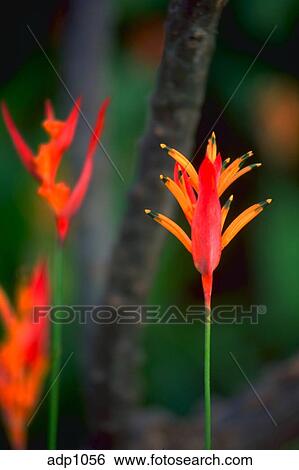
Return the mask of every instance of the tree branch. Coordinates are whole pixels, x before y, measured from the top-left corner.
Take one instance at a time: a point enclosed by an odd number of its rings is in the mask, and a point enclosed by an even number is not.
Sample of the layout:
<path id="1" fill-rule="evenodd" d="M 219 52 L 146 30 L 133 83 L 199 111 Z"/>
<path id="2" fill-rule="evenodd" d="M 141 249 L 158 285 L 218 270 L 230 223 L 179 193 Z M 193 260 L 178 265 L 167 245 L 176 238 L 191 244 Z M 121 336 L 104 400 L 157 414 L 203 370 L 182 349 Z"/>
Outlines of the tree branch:
<path id="1" fill-rule="evenodd" d="M 127 305 L 144 303 L 150 288 L 162 245 L 163 231 L 159 229 L 144 216 L 144 208 L 153 207 L 169 214 L 172 209 L 172 203 L 164 190 L 160 187 L 159 176 L 161 172 L 169 173 L 173 167 L 171 159 L 161 152 L 159 144 L 164 142 L 190 155 L 194 142 L 194 135 L 198 124 L 205 91 L 208 70 L 214 47 L 216 31 L 220 15 L 225 1 L 213 0 L 171 0 L 167 16 L 165 46 L 154 92 L 151 101 L 149 120 L 139 147 L 139 164 L 135 182 L 128 196 L 128 206 L 111 262 L 106 291 L 102 300 L 102 305 Z M 140 357 L 138 343 L 140 329 L 133 325 L 116 325 L 101 326 L 92 325 L 92 334 L 87 374 L 89 386 L 89 423 L 92 433 L 92 445 L 100 448 L 128 446 L 132 436 L 128 427 L 128 418 L 137 401 L 138 391 L 135 378 Z"/>

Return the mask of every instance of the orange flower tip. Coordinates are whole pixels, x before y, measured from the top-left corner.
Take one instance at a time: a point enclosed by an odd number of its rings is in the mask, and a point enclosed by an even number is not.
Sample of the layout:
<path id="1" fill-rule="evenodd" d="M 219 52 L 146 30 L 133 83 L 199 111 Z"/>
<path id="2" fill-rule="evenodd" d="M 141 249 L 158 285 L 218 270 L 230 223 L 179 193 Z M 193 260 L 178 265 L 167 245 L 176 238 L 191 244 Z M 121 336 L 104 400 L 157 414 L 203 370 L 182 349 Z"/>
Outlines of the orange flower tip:
<path id="1" fill-rule="evenodd" d="M 257 163 L 250 165 L 250 169 L 252 169 L 262 166 L 262 163 Z"/>
<path id="2" fill-rule="evenodd" d="M 267 205 L 271 204 L 272 200 L 273 199 L 268 198 L 270 199 L 266 199 L 266 200 L 259 203 L 259 206 L 262 208 L 266 207 Z"/>
<path id="3" fill-rule="evenodd" d="M 214 130 L 211 135 L 211 139 L 213 146 L 216 142 L 216 136 Z"/>
<path id="4" fill-rule="evenodd" d="M 165 184 L 167 182 L 168 178 L 161 174 L 160 176 L 160 180 Z"/>

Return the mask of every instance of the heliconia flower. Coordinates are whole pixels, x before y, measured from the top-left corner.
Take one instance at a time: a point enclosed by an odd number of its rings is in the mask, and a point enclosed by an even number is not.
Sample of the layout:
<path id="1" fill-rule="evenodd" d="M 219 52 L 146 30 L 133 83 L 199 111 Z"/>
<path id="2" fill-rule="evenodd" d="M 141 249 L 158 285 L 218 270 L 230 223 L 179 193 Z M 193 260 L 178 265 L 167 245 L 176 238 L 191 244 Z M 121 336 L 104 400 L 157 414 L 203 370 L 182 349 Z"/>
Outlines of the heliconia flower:
<path id="1" fill-rule="evenodd" d="M 26 143 L 20 134 L 14 123 L 6 105 L 2 102 L 2 112 L 5 123 L 16 149 L 25 167 L 37 180 L 39 184 L 38 194 L 45 199 L 53 211 L 56 219 L 57 231 L 60 239 L 63 241 L 67 235 L 71 218 L 78 211 L 87 191 L 92 174 L 94 156 L 97 144 L 100 138 L 104 125 L 105 114 L 109 103 L 109 99 L 105 100 L 99 110 L 94 129 L 90 140 L 81 174 L 73 190 L 64 181 L 56 182 L 57 173 L 64 153 L 67 151 L 73 141 L 80 112 L 80 99 L 78 99 L 67 119 L 63 121 L 56 119 L 50 100 L 46 101 L 45 110 L 45 118 L 42 125 L 49 137 L 48 143 L 40 144 L 36 156 Z"/>
<path id="2" fill-rule="evenodd" d="M 0 406 L 4 422 L 11 445 L 14 449 L 22 449 L 26 447 L 28 423 L 38 402 L 43 384 L 48 368 L 49 359 L 48 348 L 48 335 L 49 323 L 47 315 L 40 315 L 39 319 L 34 318 L 34 306 L 47 306 L 49 302 L 49 285 L 47 269 L 44 263 L 39 263 L 35 268 L 28 282 L 22 283 L 18 289 L 15 310 L 11 305 L 4 291 L 0 287 L 0 316 L 4 330 L 4 338 L 0 344 Z"/>
<path id="3" fill-rule="evenodd" d="M 231 163 L 229 158 L 222 163 L 221 155 L 217 151 L 215 134 L 213 133 L 208 142 L 206 153 L 197 173 L 191 162 L 182 153 L 161 143 L 162 149 L 167 149 L 169 156 L 175 160 L 174 175 L 173 179 L 161 175 L 160 178 L 179 204 L 191 228 L 191 237 L 185 231 L 171 219 L 162 214 L 146 209 L 146 213 L 175 236 L 192 255 L 195 267 L 201 273 L 206 306 L 210 309 L 213 273 L 219 263 L 223 250 L 237 234 L 240 230 L 259 214 L 265 206 L 271 203 L 271 199 L 255 204 L 244 211 L 223 231 L 224 226 L 233 197 L 232 194 L 221 208 L 220 198 L 234 181 L 254 168 L 259 167 L 260 163 L 246 165 L 246 160 L 254 154 L 250 151 L 238 158 Z"/>

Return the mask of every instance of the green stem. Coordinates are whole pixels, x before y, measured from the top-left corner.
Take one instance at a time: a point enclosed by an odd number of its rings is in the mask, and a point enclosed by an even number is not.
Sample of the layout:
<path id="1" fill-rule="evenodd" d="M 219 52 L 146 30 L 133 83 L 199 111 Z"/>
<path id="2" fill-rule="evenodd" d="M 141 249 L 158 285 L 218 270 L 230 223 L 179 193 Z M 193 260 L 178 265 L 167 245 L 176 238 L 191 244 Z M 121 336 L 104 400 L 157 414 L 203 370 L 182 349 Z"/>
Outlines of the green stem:
<path id="1" fill-rule="evenodd" d="M 211 368 L 211 295 L 212 291 L 213 277 L 212 273 L 202 275 L 202 282 L 204 294 L 205 304 L 205 330 L 204 353 L 204 397 L 205 425 L 204 437 L 205 449 L 208 450 L 212 448 L 212 441 L 211 418 L 211 388 L 210 384 Z"/>
<path id="2" fill-rule="evenodd" d="M 210 358 L 211 346 L 211 314 L 210 307 L 206 306 L 205 331 L 204 361 L 204 398 L 205 420 L 205 449 L 211 449 L 211 400 L 210 377 L 210 368 L 211 362 Z"/>
<path id="3" fill-rule="evenodd" d="M 54 451 L 57 447 L 57 432 L 58 424 L 59 402 L 59 374 L 61 366 L 62 342 L 62 324 L 58 321 L 56 316 L 52 325 L 52 326 L 52 336 L 51 340 L 52 352 L 52 365 L 50 377 L 50 403 L 49 420 L 48 443 L 48 448 Z M 53 273 L 54 299 L 54 303 L 56 306 L 61 305 L 62 301 L 63 256 L 63 244 L 58 240 L 55 247 Z"/>

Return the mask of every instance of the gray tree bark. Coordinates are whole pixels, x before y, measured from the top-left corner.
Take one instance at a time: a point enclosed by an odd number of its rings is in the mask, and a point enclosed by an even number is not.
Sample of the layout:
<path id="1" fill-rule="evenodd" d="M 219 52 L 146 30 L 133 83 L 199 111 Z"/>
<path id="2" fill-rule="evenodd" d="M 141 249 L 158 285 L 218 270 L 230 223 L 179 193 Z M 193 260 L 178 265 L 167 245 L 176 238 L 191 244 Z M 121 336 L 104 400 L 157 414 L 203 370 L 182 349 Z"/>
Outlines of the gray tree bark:
<path id="1" fill-rule="evenodd" d="M 93 128 L 95 118 L 101 103 L 109 93 L 108 83 L 109 79 L 109 59 L 114 39 L 114 28 L 115 16 L 111 0 L 71 0 L 64 41 L 62 63 L 63 77 L 70 92 L 74 98 L 82 96 L 82 108 L 84 116 Z M 75 251 L 77 271 L 80 277 L 80 287 L 78 294 L 80 302 L 90 304 L 95 303 L 102 288 L 107 270 L 107 264 L 113 241 L 111 219 L 109 215 L 112 205 L 112 192 L 109 182 L 110 173 L 114 171 L 100 148 L 96 155 L 93 175 L 86 199 L 78 217 L 74 218 L 73 224 L 79 228 L 71 232 L 77 234 L 75 241 Z M 75 179 L 81 170 L 91 134 L 90 130 L 82 118 L 80 118 L 73 146 L 71 152 L 71 165 Z M 62 100 L 68 110 L 73 106 L 67 92 L 63 89 Z M 102 135 L 107 138 L 107 132 Z"/>

